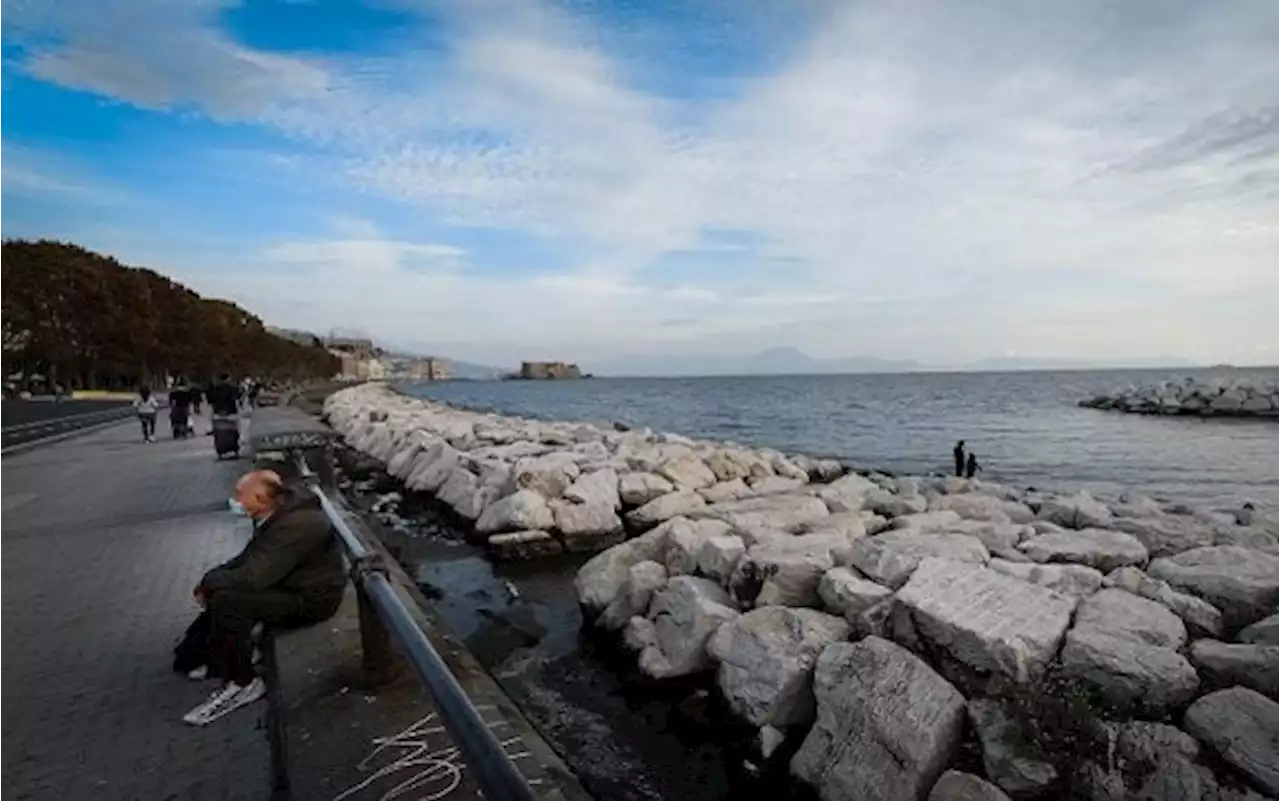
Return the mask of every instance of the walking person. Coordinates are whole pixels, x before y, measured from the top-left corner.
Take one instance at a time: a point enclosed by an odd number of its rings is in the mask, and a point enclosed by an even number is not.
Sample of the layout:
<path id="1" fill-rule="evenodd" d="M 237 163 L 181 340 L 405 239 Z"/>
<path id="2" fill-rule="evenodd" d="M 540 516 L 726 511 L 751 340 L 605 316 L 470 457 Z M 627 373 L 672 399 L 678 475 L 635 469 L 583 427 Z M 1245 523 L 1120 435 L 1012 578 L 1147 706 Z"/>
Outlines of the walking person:
<path id="1" fill-rule="evenodd" d="M 169 392 L 169 415 L 174 439 L 184 439 L 191 436 L 190 410 L 190 393 L 184 383 L 179 383 Z"/>
<path id="2" fill-rule="evenodd" d="M 953 450 L 955 476 L 960 477 L 964 476 L 965 466 L 965 440 L 959 440 L 956 444 Z"/>
<path id="3" fill-rule="evenodd" d="M 159 403 L 149 387 L 144 386 L 139 389 L 138 395 L 133 401 L 133 405 L 140 421 L 145 443 L 155 442 L 155 432 Z"/>

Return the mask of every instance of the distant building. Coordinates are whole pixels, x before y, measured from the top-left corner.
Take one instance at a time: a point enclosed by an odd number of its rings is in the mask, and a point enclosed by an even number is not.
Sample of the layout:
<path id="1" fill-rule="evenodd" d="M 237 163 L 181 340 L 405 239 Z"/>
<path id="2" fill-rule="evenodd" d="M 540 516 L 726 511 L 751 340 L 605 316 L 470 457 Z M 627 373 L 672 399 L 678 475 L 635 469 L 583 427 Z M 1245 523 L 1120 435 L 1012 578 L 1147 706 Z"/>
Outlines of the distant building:
<path id="1" fill-rule="evenodd" d="M 416 380 L 434 381 L 451 379 L 453 375 L 452 365 L 446 360 L 433 357 L 414 359 L 408 362 L 406 372 L 409 379 Z"/>
<path id="2" fill-rule="evenodd" d="M 575 379 L 583 377 L 579 368 L 576 364 L 560 362 L 531 362 L 527 361 L 522 363 L 518 378 L 528 380 Z"/>

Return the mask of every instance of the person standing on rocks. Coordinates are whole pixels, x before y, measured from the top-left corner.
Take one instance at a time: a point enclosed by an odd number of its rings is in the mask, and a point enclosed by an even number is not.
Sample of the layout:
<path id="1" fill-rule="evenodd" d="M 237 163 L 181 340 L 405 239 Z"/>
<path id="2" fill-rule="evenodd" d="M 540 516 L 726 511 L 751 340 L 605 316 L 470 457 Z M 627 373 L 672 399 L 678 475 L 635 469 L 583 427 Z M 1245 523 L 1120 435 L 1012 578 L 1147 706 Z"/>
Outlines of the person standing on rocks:
<path id="1" fill-rule="evenodd" d="M 965 440 L 959 440 L 954 447 L 953 451 L 955 467 L 955 477 L 961 477 L 964 475 L 965 465 Z"/>
<path id="2" fill-rule="evenodd" d="M 966 478 L 972 479 L 978 471 L 982 469 L 977 460 L 975 454 L 971 453 L 967 456 L 967 460 L 964 473 Z"/>

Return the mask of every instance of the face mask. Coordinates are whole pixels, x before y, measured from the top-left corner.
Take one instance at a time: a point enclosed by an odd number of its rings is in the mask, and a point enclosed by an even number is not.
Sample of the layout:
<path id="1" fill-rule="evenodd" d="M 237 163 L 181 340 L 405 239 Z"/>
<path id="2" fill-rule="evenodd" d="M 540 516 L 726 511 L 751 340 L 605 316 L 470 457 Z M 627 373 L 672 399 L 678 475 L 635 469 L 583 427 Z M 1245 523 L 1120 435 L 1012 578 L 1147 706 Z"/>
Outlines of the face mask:
<path id="1" fill-rule="evenodd" d="M 231 514 L 241 517 L 248 517 L 248 513 L 243 504 L 234 498 L 228 498 L 228 504 Z"/>

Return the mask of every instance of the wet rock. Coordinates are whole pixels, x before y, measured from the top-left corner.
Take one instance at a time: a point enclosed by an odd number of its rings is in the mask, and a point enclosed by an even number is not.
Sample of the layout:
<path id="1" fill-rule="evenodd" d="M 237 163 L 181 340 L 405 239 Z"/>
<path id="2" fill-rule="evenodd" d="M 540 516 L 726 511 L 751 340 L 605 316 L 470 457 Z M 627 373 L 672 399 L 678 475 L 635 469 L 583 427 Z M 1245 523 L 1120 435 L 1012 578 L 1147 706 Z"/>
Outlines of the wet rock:
<path id="1" fill-rule="evenodd" d="M 674 486 L 665 478 L 654 473 L 642 472 L 624 473 L 619 480 L 619 491 L 621 499 L 624 503 L 634 506 L 642 506 L 655 499 L 674 491 Z"/>
<path id="2" fill-rule="evenodd" d="M 844 619 L 813 610 L 771 606 L 754 610 L 720 627 L 708 643 L 708 653 L 720 663 L 717 682 L 726 700 L 734 712 L 753 725 L 791 726 L 808 724 L 814 717 L 814 704 L 811 686 L 811 672 L 818 655 L 827 644 L 844 639 L 851 631 Z"/>
<path id="3" fill-rule="evenodd" d="M 561 543 L 546 531 L 535 530 L 533 531 L 521 531 L 490 535 L 488 542 L 489 551 L 499 560 L 508 561 L 520 561 L 544 557 L 562 553 L 564 549 Z"/>
<path id="4" fill-rule="evenodd" d="M 702 497 L 693 491 L 682 490 L 659 496 L 627 514 L 627 519 L 633 524 L 643 529 L 677 516 L 693 514 L 706 505 Z"/>
<path id="5" fill-rule="evenodd" d="M 1000 674 L 1020 682 L 1041 674 L 1056 652 L 1078 600 L 977 565 L 943 559 L 924 558 L 910 580 L 894 597 L 894 626 L 909 623 L 917 636 L 948 652 L 955 659 L 979 672 Z"/>
<path id="6" fill-rule="evenodd" d="M 980 698 L 969 701 L 968 715 L 981 746 L 985 774 L 1006 792 L 1017 798 L 1034 798 L 1058 779 L 1058 771 L 1052 764 L 1030 756 L 1014 721 L 1006 712 L 1000 701 Z"/>
<path id="7" fill-rule="evenodd" d="M 1102 585 L 1104 577 L 1102 573 L 1089 567 L 1071 564 L 1045 565 L 1034 563 L 1021 563 L 993 558 L 988 565 L 996 571 L 1065 595 L 1081 598 L 1087 597 L 1098 591 Z"/>
<path id="8" fill-rule="evenodd" d="M 606 629 L 617 630 L 624 628 L 632 617 L 644 615 L 648 609 L 654 594 L 666 586 L 668 575 L 666 569 L 657 562 L 646 560 L 632 565 L 628 570 L 627 577 L 612 601 L 598 619 L 597 624 Z"/>
<path id="9" fill-rule="evenodd" d="M 1009 797 L 996 786 L 974 775 L 953 770 L 948 770 L 942 775 L 929 794 L 927 801 L 1009 801 Z"/>
<path id="10" fill-rule="evenodd" d="M 892 594 L 892 590 L 861 577 L 848 568 L 836 567 L 823 574 L 818 587 L 818 593 L 824 607 L 834 614 L 839 614 L 851 621 L 876 604 L 889 598 Z"/>
<path id="11" fill-rule="evenodd" d="M 1214 534 L 1212 528 L 1193 518 L 1184 516 L 1164 515 L 1157 518 L 1122 518 L 1114 520 L 1110 525 L 1112 529 L 1131 534 L 1145 546 L 1152 558 L 1170 555 L 1194 548 L 1214 545 Z"/>
<path id="12" fill-rule="evenodd" d="M 1182 618 L 1189 631 L 1196 637 L 1221 637 L 1222 627 L 1222 617 L 1220 612 L 1210 604 L 1192 595 L 1176 592 L 1168 583 L 1151 577 L 1136 567 L 1124 567 L 1110 572 L 1104 579 L 1104 586 L 1122 589 L 1143 598 L 1160 603 Z"/>
<path id="13" fill-rule="evenodd" d="M 1223 689 L 1238 685 L 1265 694 L 1273 699 L 1277 699 L 1280 682 L 1280 650 L 1277 646 L 1248 644 L 1230 644 L 1211 639 L 1199 639 L 1192 643 L 1187 656 L 1199 674 L 1204 690 Z"/>
<path id="14" fill-rule="evenodd" d="M 1147 551 L 1138 540 L 1131 535 L 1120 532 L 1101 529 L 1083 529 L 1075 531 L 1052 532 L 1032 537 L 1018 544 L 1018 549 L 1038 563 L 1068 563 L 1083 564 L 1105 572 L 1127 565 L 1144 565 L 1148 558 Z"/>
<path id="15" fill-rule="evenodd" d="M 1105 528 L 1112 520 L 1111 511 L 1106 505 L 1095 499 L 1088 493 L 1083 491 L 1072 496 L 1063 496 L 1042 502 L 1037 516 L 1041 519 L 1049 521 L 1069 529 L 1086 529 Z"/>
<path id="16" fill-rule="evenodd" d="M 1107 702 L 1124 710 L 1133 709 L 1153 715 L 1161 715 L 1189 701 L 1198 690 L 1199 680 L 1195 670 L 1175 649 L 1185 641 L 1185 630 L 1180 620 L 1163 606 L 1117 589 L 1107 589 L 1084 601 L 1078 612 L 1075 626 L 1068 632 L 1061 656 L 1062 672 L 1066 677 L 1085 682 L 1095 687 Z"/>
<path id="17" fill-rule="evenodd" d="M 865 498 L 873 492 L 880 491 L 880 486 L 860 475 L 851 473 L 830 483 L 818 491 L 818 497 L 824 502 L 831 513 L 852 512 L 862 511 Z"/>
<path id="18" fill-rule="evenodd" d="M 506 531 L 535 530 L 550 529 L 555 523 L 552 512 L 545 498 L 536 491 L 527 489 L 518 491 L 493 503 L 485 509 L 476 522 L 476 531 L 483 533 L 496 533 Z"/>
<path id="19" fill-rule="evenodd" d="M 690 490 L 696 490 L 703 489 L 717 483 L 717 477 L 703 460 L 692 454 L 688 454 L 665 463 L 658 469 L 658 473 L 669 480 L 677 489 Z"/>
<path id="20" fill-rule="evenodd" d="M 1244 628 L 1237 637 L 1237 641 L 1244 643 L 1250 643 L 1264 645 L 1280 645 L 1280 615 L 1272 615 Z"/>
<path id="21" fill-rule="evenodd" d="M 1277 731 L 1279 725 L 1276 702 L 1257 692 L 1241 687 L 1208 693 L 1193 703 L 1184 715 L 1183 726 L 1188 732 L 1239 772 L 1258 788 L 1274 796 L 1280 793 L 1280 783 L 1278 779 L 1280 744 Z"/>
<path id="22" fill-rule="evenodd" d="M 707 642 L 722 624 L 736 619 L 739 615 L 724 590 L 717 584 L 707 579 L 689 576 L 677 576 L 670 579 L 665 588 L 654 595 L 648 615 L 654 626 L 654 643 L 642 651 L 639 660 L 639 667 L 648 676 L 659 679 L 691 674 L 709 668 L 712 664 L 706 649 Z"/>
<path id="23" fill-rule="evenodd" d="M 755 492 L 740 478 L 727 481 L 719 482 L 699 491 L 700 495 L 709 503 L 719 503 L 736 500 L 753 496 Z"/>
<path id="24" fill-rule="evenodd" d="M 909 529 L 888 531 L 874 537 L 857 539 L 852 542 L 848 563 L 857 568 L 860 572 L 878 583 L 894 588 L 902 587 L 922 560 L 928 557 L 938 557 L 952 560 L 982 564 L 989 560 L 987 549 L 975 538 L 965 535 L 922 533 Z"/>
<path id="25" fill-rule="evenodd" d="M 1234 546 L 1212 546 L 1199 548 L 1169 557 L 1153 560 L 1147 571 L 1150 576 L 1167 582 L 1176 589 L 1198 596 L 1222 611 L 1225 629 L 1230 632 L 1275 612 L 1277 591 L 1280 586 L 1280 574 L 1276 558 L 1256 550 Z"/>
<path id="26" fill-rule="evenodd" d="M 924 798 L 948 764 L 964 733 L 965 698 L 922 660 L 901 647 L 875 636 L 853 643 L 833 643 L 823 650 L 817 661 L 813 678 L 818 718 L 791 763 L 792 774 L 815 789 L 821 801 L 845 801 L 856 798 L 866 801 L 897 801 Z"/>

